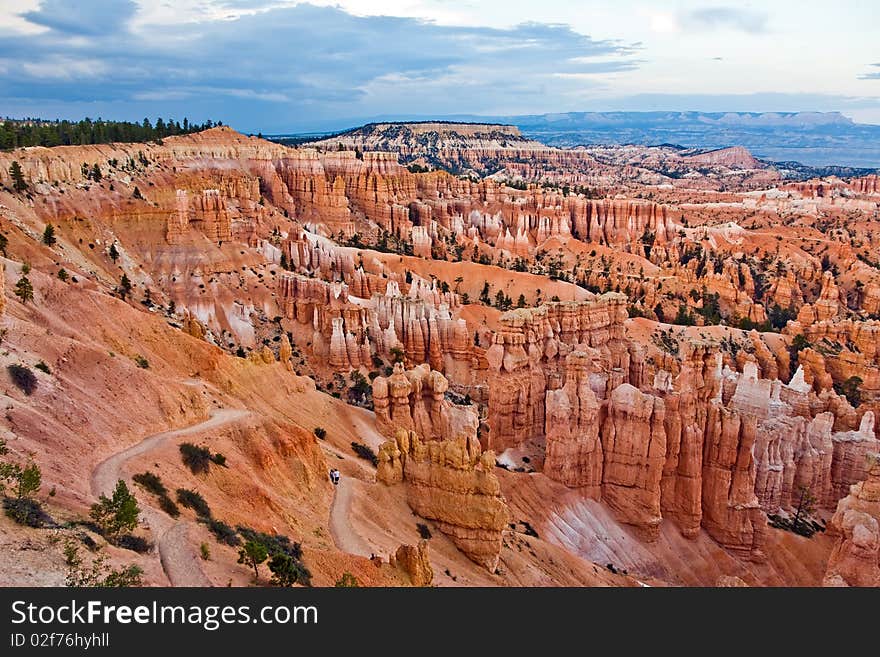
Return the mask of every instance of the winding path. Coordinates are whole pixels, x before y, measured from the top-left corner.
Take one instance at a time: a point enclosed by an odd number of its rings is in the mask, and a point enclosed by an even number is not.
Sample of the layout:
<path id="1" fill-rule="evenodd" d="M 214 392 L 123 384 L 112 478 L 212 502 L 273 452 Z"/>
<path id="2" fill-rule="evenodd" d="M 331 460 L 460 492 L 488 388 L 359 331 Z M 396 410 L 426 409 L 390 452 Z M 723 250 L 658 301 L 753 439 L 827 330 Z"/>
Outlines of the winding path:
<path id="1" fill-rule="evenodd" d="M 187 535 L 189 522 L 182 520 L 176 521 L 154 507 L 145 507 L 143 515 L 156 540 L 163 569 L 171 585 L 187 587 L 213 585 L 201 569 L 200 559 L 189 546 Z M 208 420 L 184 428 L 163 432 L 149 436 L 140 442 L 107 458 L 95 467 L 91 476 L 91 489 L 94 496 L 110 493 L 118 480 L 122 478 L 121 471 L 126 462 L 161 446 L 170 440 L 216 428 L 248 416 L 250 411 L 239 409 L 221 409 L 213 412 Z"/>
<path id="2" fill-rule="evenodd" d="M 361 556 L 369 557 L 372 553 L 368 545 L 354 530 L 349 519 L 351 503 L 353 480 L 343 477 L 335 488 L 333 500 L 331 504 L 329 528 L 331 536 L 337 548 L 345 552 Z"/>

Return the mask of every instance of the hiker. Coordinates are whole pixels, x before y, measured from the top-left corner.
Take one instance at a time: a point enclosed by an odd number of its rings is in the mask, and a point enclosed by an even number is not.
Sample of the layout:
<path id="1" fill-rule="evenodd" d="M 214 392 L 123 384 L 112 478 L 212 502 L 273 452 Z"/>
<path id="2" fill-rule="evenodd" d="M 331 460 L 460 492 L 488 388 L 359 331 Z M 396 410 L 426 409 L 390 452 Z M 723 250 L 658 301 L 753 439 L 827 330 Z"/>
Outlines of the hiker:
<path id="1" fill-rule="evenodd" d="M 339 471 L 334 468 L 330 470 L 330 478 L 333 484 L 336 485 L 338 484 L 340 475 Z"/>

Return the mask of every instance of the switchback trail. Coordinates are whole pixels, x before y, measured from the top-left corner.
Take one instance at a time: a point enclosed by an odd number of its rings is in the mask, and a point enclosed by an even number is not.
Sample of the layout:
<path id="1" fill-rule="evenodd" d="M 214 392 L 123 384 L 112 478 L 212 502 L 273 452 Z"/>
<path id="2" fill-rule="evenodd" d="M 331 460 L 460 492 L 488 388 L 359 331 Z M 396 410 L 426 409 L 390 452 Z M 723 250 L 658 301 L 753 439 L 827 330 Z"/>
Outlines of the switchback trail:
<path id="1" fill-rule="evenodd" d="M 172 586 L 211 586 L 211 582 L 201 569 L 199 557 L 191 550 L 187 540 L 188 521 L 180 520 L 176 521 L 154 507 L 146 507 L 142 513 L 155 538 L 164 572 Z M 250 411 L 240 409 L 222 409 L 213 411 L 210 418 L 197 424 L 148 436 L 140 442 L 110 456 L 95 467 L 91 476 L 91 489 L 94 496 L 111 493 L 117 481 L 122 478 L 121 473 L 123 466 L 130 460 L 160 447 L 168 441 L 220 427 L 248 416 Z"/>

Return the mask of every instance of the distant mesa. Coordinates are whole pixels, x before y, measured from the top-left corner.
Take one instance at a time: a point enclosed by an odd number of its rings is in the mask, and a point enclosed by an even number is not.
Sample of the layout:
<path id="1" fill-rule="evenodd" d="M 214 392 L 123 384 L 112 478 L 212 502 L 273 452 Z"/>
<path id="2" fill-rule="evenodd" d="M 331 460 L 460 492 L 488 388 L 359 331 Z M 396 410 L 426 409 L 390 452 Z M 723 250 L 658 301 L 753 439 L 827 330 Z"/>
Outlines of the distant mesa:
<path id="1" fill-rule="evenodd" d="M 750 169 L 762 168 L 764 165 L 758 160 L 745 148 L 741 146 L 734 146 L 727 148 L 717 149 L 683 157 L 683 161 L 693 164 L 701 164 L 713 166 L 724 166 L 729 168 Z"/>

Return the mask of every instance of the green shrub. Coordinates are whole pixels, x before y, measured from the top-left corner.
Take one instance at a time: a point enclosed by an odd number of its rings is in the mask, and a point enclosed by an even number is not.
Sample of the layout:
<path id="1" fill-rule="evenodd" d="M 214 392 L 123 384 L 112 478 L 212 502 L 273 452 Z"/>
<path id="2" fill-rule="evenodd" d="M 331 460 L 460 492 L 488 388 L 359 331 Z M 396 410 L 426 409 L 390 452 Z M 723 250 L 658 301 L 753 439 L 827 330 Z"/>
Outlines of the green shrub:
<path id="1" fill-rule="evenodd" d="M 315 436 L 319 439 L 324 440 L 326 437 L 326 433 L 327 433 L 325 429 L 321 427 L 316 427 L 313 431 Z"/>
<path id="2" fill-rule="evenodd" d="M 339 580 L 337 580 L 334 586 L 344 588 L 355 588 L 360 586 L 355 576 L 350 573 L 346 571 L 342 575 Z"/>
<path id="3" fill-rule="evenodd" d="M 297 583 L 301 583 L 305 585 L 310 584 L 310 580 L 311 574 L 301 561 L 283 553 L 272 555 L 268 565 L 270 572 L 272 572 L 272 583 L 277 586 L 288 587 L 292 586 Z"/>
<path id="4" fill-rule="evenodd" d="M 10 376 L 14 384 L 26 395 L 30 396 L 37 389 L 38 383 L 36 377 L 28 367 L 18 364 L 12 364 L 7 367 Z"/>
<path id="5" fill-rule="evenodd" d="M 159 476 L 150 471 L 149 471 L 132 476 L 132 480 L 149 492 L 157 496 L 167 496 L 167 490 Z"/>
<path id="6" fill-rule="evenodd" d="M 223 454 L 219 453 L 214 453 L 210 458 L 211 462 L 219 466 L 226 467 L 226 458 Z"/>
<path id="7" fill-rule="evenodd" d="M 430 530 L 426 524 L 422 523 L 417 523 L 417 529 L 419 534 L 421 538 L 427 540 L 432 538 L 432 534 Z"/>
<path id="8" fill-rule="evenodd" d="M 195 474 L 206 473 L 209 471 L 211 459 L 211 452 L 207 448 L 187 442 L 180 444 L 179 448 L 182 456 L 183 463 Z"/>
<path id="9" fill-rule="evenodd" d="M 126 534 L 121 536 L 115 541 L 115 545 L 122 548 L 134 551 L 140 554 L 144 554 L 149 552 L 153 549 L 153 544 L 141 537 L 130 534 Z"/>
<path id="10" fill-rule="evenodd" d="M 124 481 L 120 479 L 117 483 L 112 496 L 109 498 L 102 494 L 98 502 L 92 505 L 90 512 L 90 516 L 106 538 L 115 542 L 123 531 L 132 531 L 137 525 L 140 509 L 134 496 L 129 490 Z"/>
<path id="11" fill-rule="evenodd" d="M 85 565 L 78 548 L 69 538 L 65 543 L 64 552 L 68 570 L 65 580 L 66 587 L 100 587 L 104 588 L 141 586 L 143 571 L 139 566 L 130 565 L 118 570 L 106 567 L 106 557 L 102 555 L 95 558 L 89 566 Z"/>
<path id="12" fill-rule="evenodd" d="M 47 374 L 51 374 L 51 371 L 49 367 L 45 362 L 41 360 L 34 367 L 39 370 L 42 371 Z"/>
<path id="13" fill-rule="evenodd" d="M 208 544 L 203 542 L 200 546 L 200 556 L 204 561 L 208 561 L 210 558 L 210 549 Z"/>
<path id="14" fill-rule="evenodd" d="M 351 448 L 359 458 L 369 461 L 374 467 L 378 465 L 378 458 L 374 451 L 369 446 L 355 442 L 351 442 Z"/>
<path id="15" fill-rule="evenodd" d="M 146 358 L 141 355 L 137 355 L 134 359 L 135 362 L 139 368 L 146 369 L 150 368 L 149 362 Z"/>
<path id="16" fill-rule="evenodd" d="M 219 520 L 212 518 L 203 518 L 202 520 L 215 537 L 220 543 L 232 546 L 238 546 L 241 542 L 235 530 L 227 524 Z"/>
<path id="17" fill-rule="evenodd" d="M 28 527 L 39 528 L 53 525 L 54 521 L 44 510 L 40 502 L 31 498 L 10 498 L 8 497 L 3 499 L 3 506 L 5 514 L 17 523 Z"/>
<path id="18" fill-rule="evenodd" d="M 177 505 L 171 498 L 166 495 L 159 496 L 159 506 L 165 513 L 174 518 L 179 517 L 180 513 L 179 507 Z"/>
<path id="19" fill-rule="evenodd" d="M 182 506 L 194 510 L 198 516 L 206 518 L 211 518 L 211 512 L 208 504 L 202 496 L 194 490 L 180 488 L 176 490 L 177 500 Z"/>

